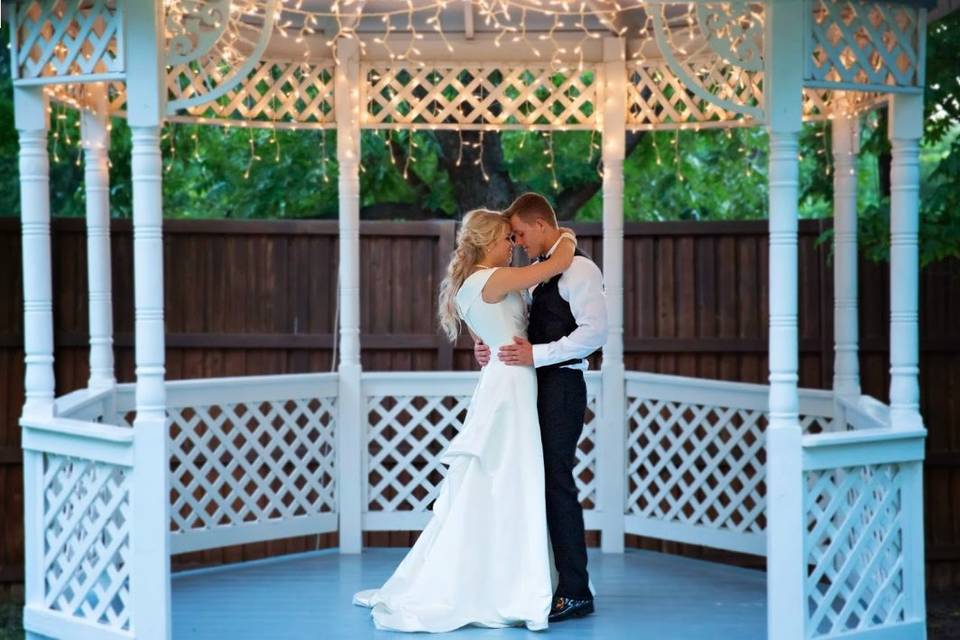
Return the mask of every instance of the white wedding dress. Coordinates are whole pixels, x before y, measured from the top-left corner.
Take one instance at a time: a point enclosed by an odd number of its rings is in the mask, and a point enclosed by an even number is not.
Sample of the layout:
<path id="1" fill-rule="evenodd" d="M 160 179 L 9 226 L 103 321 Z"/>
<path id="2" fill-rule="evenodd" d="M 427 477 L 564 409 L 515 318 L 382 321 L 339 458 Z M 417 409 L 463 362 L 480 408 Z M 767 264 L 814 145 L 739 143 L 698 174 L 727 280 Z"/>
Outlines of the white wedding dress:
<path id="1" fill-rule="evenodd" d="M 449 468 L 433 507 L 433 515 L 423 532 L 390 578 L 380 589 L 358 592 L 353 603 L 371 608 L 376 628 L 403 631 L 447 632 L 469 624 L 493 628 L 524 624 L 530 630 L 546 629 L 552 599 L 551 564 L 545 509 L 543 458 L 536 405 L 537 381 L 533 367 L 505 366 L 494 356 L 482 371 L 462 429 L 440 458 Z M 479 270 L 467 278 L 456 296 L 456 304 L 468 327 L 496 352 L 499 347 L 512 342 L 514 336 L 526 336 L 527 312 L 524 300 L 514 291 L 498 304 L 484 303 L 480 292 L 495 268 Z"/>

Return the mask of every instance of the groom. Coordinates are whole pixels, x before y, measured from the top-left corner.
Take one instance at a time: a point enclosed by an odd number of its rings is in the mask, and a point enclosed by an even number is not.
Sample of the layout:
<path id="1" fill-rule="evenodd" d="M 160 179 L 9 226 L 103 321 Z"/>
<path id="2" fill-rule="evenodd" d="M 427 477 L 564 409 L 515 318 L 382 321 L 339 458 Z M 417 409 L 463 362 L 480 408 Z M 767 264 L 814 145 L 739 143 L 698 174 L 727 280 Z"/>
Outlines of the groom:
<path id="1" fill-rule="evenodd" d="M 528 339 L 514 337 L 514 344 L 502 347 L 498 353 L 499 360 L 511 365 L 536 367 L 538 383 L 538 408 L 544 459 L 547 521 L 559 580 L 549 618 L 553 622 L 584 616 L 594 612 L 593 598 L 589 586 L 583 515 L 573 474 L 577 447 L 586 408 L 586 389 L 583 372 L 589 367 L 586 358 L 604 344 L 608 330 L 602 276 L 598 267 L 578 248 L 572 263 L 565 272 L 532 288 L 529 314 Z M 503 214 L 510 220 L 515 239 L 531 259 L 543 259 L 551 254 L 559 244 L 561 234 L 553 208 L 544 197 L 535 193 L 527 193 L 517 198 Z M 474 351 L 479 364 L 486 366 L 491 354 L 487 345 L 477 341 Z"/>

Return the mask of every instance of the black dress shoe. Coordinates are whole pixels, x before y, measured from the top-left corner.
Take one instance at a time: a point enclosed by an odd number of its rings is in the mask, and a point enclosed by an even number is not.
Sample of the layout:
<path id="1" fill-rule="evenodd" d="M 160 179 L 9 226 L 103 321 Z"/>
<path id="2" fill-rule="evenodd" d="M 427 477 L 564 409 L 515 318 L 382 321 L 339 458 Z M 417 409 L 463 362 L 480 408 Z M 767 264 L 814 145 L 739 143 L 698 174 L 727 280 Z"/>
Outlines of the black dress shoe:
<path id="1" fill-rule="evenodd" d="M 576 599 L 564 597 L 556 597 L 549 616 L 549 622 L 558 622 L 570 619 L 579 618 L 594 613 L 594 602 L 592 598 L 582 599 Z"/>

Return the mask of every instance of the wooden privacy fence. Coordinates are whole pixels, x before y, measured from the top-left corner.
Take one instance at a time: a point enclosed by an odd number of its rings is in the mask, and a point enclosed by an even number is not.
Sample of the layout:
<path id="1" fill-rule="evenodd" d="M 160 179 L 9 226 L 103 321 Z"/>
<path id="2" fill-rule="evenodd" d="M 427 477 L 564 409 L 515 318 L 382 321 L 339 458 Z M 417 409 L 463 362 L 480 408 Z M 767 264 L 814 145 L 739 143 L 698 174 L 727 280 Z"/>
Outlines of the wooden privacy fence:
<path id="1" fill-rule="evenodd" d="M 337 286 L 338 240 L 335 221 L 176 221 L 165 221 L 167 375 L 169 379 L 329 371 L 333 366 Z M 764 382 L 767 374 L 767 226 L 765 221 L 690 223 L 627 223 L 624 256 L 625 357 L 627 369 L 750 382 Z M 361 332 L 363 367 L 369 371 L 471 369 L 473 364 L 469 341 L 451 345 L 436 332 L 436 292 L 455 240 L 455 222 L 430 222 L 365 222 L 361 224 Z M 960 586 L 960 399 L 955 391 L 960 381 L 960 259 L 928 266 L 921 275 L 921 386 L 923 414 L 929 431 L 925 491 L 928 579 L 932 587 Z M 0 228 L 0 426 L 0 514 L 4 533 L 0 547 L 0 583 L 22 581 L 22 486 L 18 418 L 23 396 L 21 258 L 18 220 L 1 219 Z M 87 371 L 86 254 L 83 220 L 58 219 L 53 224 L 54 286 L 57 395 L 85 386 Z M 800 386 L 829 388 L 832 369 L 833 284 L 829 245 L 817 242 L 829 222 L 800 222 Z M 886 265 L 860 262 L 860 335 L 863 392 L 886 399 L 888 374 L 888 275 Z M 128 221 L 113 222 L 113 293 L 117 376 L 122 381 L 133 381 L 132 236 Z M 247 559 L 335 544 L 335 534 L 244 545 L 176 556 L 177 566 Z M 715 559 L 732 560 L 731 554 L 683 544 L 633 538 L 631 544 Z M 575 224 L 583 248 L 602 265 L 600 224 Z M 406 532 L 368 532 L 367 544 L 408 544 L 415 534 Z"/>

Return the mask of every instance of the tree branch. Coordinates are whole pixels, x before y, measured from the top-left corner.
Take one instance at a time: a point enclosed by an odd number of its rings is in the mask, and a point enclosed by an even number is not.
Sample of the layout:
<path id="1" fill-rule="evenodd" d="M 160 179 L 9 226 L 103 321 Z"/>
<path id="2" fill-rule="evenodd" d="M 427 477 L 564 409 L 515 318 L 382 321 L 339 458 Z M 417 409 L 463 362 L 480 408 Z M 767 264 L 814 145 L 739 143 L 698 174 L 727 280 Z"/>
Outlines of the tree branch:
<path id="1" fill-rule="evenodd" d="M 559 220 L 572 220 L 576 214 L 602 187 L 602 180 L 598 176 L 597 180 L 587 183 L 582 183 L 568 189 L 564 189 L 557 198 L 556 214 Z M 644 139 L 646 132 L 642 131 L 627 132 L 625 143 L 625 159 L 629 157 L 638 144 Z"/>

